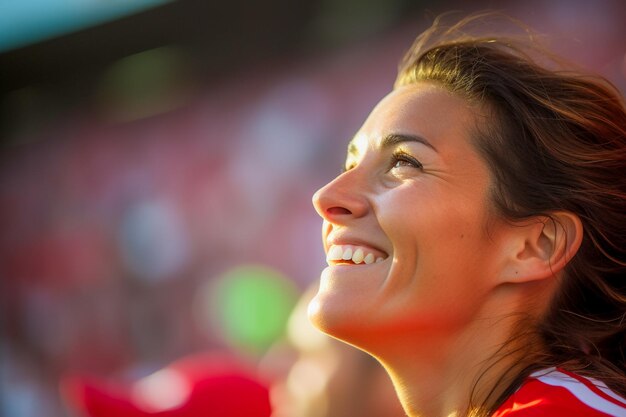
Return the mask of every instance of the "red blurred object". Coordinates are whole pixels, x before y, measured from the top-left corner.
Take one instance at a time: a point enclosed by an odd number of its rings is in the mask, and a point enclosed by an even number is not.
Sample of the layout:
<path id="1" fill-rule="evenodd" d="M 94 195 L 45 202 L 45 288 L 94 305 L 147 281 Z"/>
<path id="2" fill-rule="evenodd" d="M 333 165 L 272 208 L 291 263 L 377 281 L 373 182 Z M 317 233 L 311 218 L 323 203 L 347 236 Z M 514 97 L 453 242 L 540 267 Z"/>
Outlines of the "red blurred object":
<path id="1" fill-rule="evenodd" d="M 181 359 L 147 377 L 132 383 L 109 382 L 97 379 L 73 376 L 65 377 L 61 382 L 61 392 L 67 404 L 70 408 L 90 417 L 145 417 L 149 416 L 170 417 L 269 417 L 271 413 L 268 387 L 255 378 L 251 372 L 229 357 L 210 355 L 199 355 Z"/>

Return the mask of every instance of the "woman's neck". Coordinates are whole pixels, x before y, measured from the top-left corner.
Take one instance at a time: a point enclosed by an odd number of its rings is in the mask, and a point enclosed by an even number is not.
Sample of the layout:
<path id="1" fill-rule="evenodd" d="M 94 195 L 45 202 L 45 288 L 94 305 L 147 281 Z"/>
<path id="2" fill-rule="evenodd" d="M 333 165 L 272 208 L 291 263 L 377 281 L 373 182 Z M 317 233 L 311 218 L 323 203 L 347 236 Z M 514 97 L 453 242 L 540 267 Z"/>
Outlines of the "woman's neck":
<path id="1" fill-rule="evenodd" d="M 480 410 L 471 408 L 487 403 L 492 405 L 513 381 L 532 353 L 537 351 L 538 345 L 529 340 L 530 335 L 522 330 L 527 318 L 514 313 L 502 314 L 502 304 L 496 309 L 491 309 L 489 301 L 475 318 L 455 332 L 445 331 L 429 333 L 428 337 L 398 339 L 396 334 L 393 346 L 387 345 L 375 355 L 388 371 L 404 409 L 410 417 L 464 417 Z M 518 336 L 513 340 L 512 335 Z"/>

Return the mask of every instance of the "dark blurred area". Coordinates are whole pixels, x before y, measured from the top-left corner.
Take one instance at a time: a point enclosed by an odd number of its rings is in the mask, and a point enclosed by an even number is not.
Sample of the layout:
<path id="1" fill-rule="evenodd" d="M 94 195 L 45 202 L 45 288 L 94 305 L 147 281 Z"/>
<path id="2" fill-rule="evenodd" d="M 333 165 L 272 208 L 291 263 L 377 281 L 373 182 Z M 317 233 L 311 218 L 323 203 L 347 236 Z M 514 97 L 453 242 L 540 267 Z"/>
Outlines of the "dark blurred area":
<path id="1" fill-rule="evenodd" d="M 2 137 L 4 143 L 19 126 L 26 106 L 43 106 L 53 111 L 43 111 L 50 119 L 60 112 L 93 103 L 92 95 L 107 68 L 124 57 L 166 46 L 174 47 L 177 61 L 168 64 L 177 68 L 164 68 L 157 76 L 190 79 L 203 85 L 216 83 L 225 78 L 249 70 L 256 72 L 274 64 L 272 60 L 306 56 L 370 36 L 374 36 L 392 22 L 424 7 L 429 7 L 429 3 L 406 0 L 383 1 L 371 0 L 361 2 L 320 0 L 297 2 L 282 0 L 254 1 L 221 1 L 179 0 L 113 21 L 9 51 L 0 54 L 0 92 L 4 94 L 17 91 L 2 103 Z M 45 123 L 45 120 L 28 120 L 28 122 Z M 12 98 L 20 92 L 23 97 Z"/>
<path id="2" fill-rule="evenodd" d="M 621 0 L 582 1 L 475 2 L 390 0 L 240 1 L 179 0 L 159 3 L 132 13 L 12 46 L 0 44 L 0 353 L 0 416 L 47 417 L 95 416 L 94 408 L 123 403 L 128 416 L 175 411 L 193 397 L 191 387 L 203 387 L 203 397 L 231 398 L 214 387 L 238 377 L 233 390 L 265 388 L 274 403 L 290 395 L 291 406 L 273 412 L 275 417 L 339 417 L 349 415 L 349 404 L 374 392 L 390 392 L 385 376 L 369 388 L 354 382 L 372 377 L 376 364 L 334 345 L 293 318 L 292 312 L 304 290 L 314 283 L 325 263 L 319 236 L 321 222 L 309 203 L 313 192 L 338 173 L 347 143 L 376 102 L 391 89 L 399 59 L 417 34 L 441 11 L 497 9 L 519 18 L 546 35 L 553 50 L 612 81 L 622 92 L 626 91 L 626 6 Z M 335 374 L 353 389 L 336 390 Z M 55 7 L 50 0 L 33 3 L 32 7 Z M 387 415 L 395 415 L 398 406 L 393 400 Z M 214 363 L 236 363 L 228 371 Z M 5 25 L 12 17 L 0 6 Z M 99 6 L 116 3 L 90 0 Z"/>

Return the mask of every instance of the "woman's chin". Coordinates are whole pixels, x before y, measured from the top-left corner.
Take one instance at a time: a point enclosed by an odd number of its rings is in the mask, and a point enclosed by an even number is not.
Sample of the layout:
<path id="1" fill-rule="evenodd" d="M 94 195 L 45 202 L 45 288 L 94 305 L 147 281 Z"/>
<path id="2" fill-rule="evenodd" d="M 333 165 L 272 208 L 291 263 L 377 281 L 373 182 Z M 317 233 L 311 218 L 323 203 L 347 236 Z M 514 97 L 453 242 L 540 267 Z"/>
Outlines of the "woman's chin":
<path id="1" fill-rule="evenodd" d="M 352 343 L 357 339 L 359 334 L 367 331 L 363 325 L 367 323 L 363 315 L 359 314 L 354 303 L 350 302 L 336 293 L 330 292 L 326 293 L 321 290 L 309 303 L 307 312 L 309 320 L 317 329 L 324 333 L 348 343 Z"/>
<path id="2" fill-rule="evenodd" d="M 337 312 L 333 305 L 332 295 L 318 293 L 310 300 L 307 311 L 309 320 L 317 329 L 332 336 L 332 329 L 337 327 L 338 322 L 344 321 L 337 317 L 342 315 L 341 312 Z"/>

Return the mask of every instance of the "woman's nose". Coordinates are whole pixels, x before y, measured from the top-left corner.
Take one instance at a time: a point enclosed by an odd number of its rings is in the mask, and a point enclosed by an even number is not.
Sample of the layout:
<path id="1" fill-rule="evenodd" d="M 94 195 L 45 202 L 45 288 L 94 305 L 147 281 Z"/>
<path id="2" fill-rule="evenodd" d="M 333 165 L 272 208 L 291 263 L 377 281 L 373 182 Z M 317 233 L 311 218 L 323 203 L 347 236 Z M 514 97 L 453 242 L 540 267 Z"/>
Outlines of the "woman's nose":
<path id="1" fill-rule="evenodd" d="M 356 218 L 364 216 L 368 210 L 368 201 L 358 181 L 355 181 L 355 173 L 348 171 L 340 175 L 320 189 L 313 196 L 313 205 L 320 216 L 331 223 L 340 223 L 351 218 Z"/>

